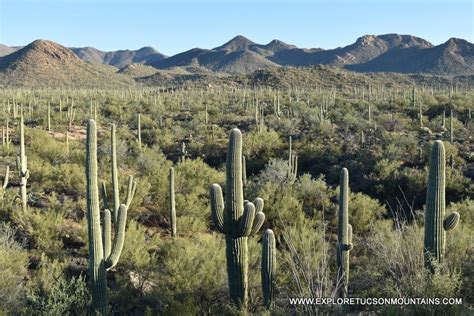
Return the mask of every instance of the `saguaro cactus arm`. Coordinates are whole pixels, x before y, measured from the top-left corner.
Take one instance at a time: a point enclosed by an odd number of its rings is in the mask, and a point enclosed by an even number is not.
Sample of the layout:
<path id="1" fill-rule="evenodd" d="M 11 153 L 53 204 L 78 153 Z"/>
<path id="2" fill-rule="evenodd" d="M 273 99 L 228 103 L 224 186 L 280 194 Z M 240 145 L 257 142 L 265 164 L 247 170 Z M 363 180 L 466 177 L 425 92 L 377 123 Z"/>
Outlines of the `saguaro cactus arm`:
<path id="1" fill-rule="evenodd" d="M 212 184 L 210 188 L 210 197 L 211 211 L 212 217 L 214 224 L 218 229 L 221 232 L 225 234 L 228 230 L 225 228 L 224 221 L 224 201 L 221 187 L 217 184 Z"/>
<path id="2" fill-rule="evenodd" d="M 445 231 L 449 231 L 455 229 L 457 226 L 459 222 L 460 218 L 460 214 L 457 212 L 452 212 L 451 214 L 447 216 L 443 222 L 443 227 Z"/>
<path id="3" fill-rule="evenodd" d="M 137 186 L 137 182 L 135 180 L 134 182 L 134 177 L 130 175 L 128 180 L 129 180 L 128 182 L 126 202 L 125 204 L 128 209 L 135 195 Z"/>
<path id="4" fill-rule="evenodd" d="M 125 204 L 121 204 L 119 208 L 119 214 L 115 237 L 110 255 L 105 262 L 105 266 L 108 271 L 117 264 L 121 254 L 123 247 L 125 236 L 125 232 L 127 213 L 127 208 Z"/>
<path id="5" fill-rule="evenodd" d="M 111 238 L 112 224 L 110 211 L 107 209 L 104 210 L 103 229 L 103 242 L 104 254 L 104 258 L 108 258 L 110 256 L 111 250 L 111 243 L 112 245 Z"/>
<path id="6" fill-rule="evenodd" d="M 245 236 L 245 237 L 249 236 L 252 230 L 255 216 L 255 206 L 253 203 L 249 202 L 250 203 L 246 203 L 244 208 L 244 212 L 242 216 L 239 220 L 239 231 L 238 229 L 239 236 Z"/>

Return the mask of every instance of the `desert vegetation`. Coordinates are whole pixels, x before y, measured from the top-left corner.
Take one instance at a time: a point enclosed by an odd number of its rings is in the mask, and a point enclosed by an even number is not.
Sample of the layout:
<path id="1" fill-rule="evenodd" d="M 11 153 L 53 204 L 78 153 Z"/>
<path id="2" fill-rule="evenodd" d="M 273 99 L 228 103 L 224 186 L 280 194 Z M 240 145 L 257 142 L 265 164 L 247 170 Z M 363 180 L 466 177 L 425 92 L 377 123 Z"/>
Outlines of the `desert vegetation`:
<path id="1" fill-rule="evenodd" d="M 117 314 L 135 315 L 286 314 L 323 314 L 373 312 L 381 314 L 470 314 L 473 302 L 474 151 L 472 110 L 474 93 L 466 84 L 395 82 L 395 76 L 378 83 L 330 85 L 312 81 L 286 81 L 263 85 L 265 78 L 180 85 L 163 88 L 135 85 L 128 89 L 0 89 L 0 123 L 2 127 L 0 208 L 0 314 L 48 315 Z M 290 297 L 462 298 L 462 305 L 290 305 Z M 311 70 L 288 70 L 300 80 Z"/>

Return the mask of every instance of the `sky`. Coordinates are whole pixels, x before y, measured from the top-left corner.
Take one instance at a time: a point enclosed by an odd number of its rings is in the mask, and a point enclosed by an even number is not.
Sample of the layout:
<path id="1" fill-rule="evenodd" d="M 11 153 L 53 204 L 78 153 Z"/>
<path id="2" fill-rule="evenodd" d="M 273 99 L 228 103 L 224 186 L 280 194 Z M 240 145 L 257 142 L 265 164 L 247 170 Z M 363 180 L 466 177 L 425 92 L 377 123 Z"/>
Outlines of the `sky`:
<path id="1" fill-rule="evenodd" d="M 91 46 L 102 50 L 135 49 L 148 45 L 169 56 L 195 47 L 210 48 L 219 46 L 237 35 L 242 35 L 257 43 L 265 44 L 276 38 L 299 47 L 328 49 L 352 44 L 358 37 L 368 34 L 377 35 L 389 33 L 408 34 L 421 37 L 435 44 L 440 44 L 452 37 L 462 38 L 474 43 L 474 0 L 292 0 L 208 0 L 202 1 L 179 0 L 0 0 L 0 43 L 11 46 L 25 45 L 36 39 L 46 39 L 55 41 L 67 47 L 78 47 Z"/>

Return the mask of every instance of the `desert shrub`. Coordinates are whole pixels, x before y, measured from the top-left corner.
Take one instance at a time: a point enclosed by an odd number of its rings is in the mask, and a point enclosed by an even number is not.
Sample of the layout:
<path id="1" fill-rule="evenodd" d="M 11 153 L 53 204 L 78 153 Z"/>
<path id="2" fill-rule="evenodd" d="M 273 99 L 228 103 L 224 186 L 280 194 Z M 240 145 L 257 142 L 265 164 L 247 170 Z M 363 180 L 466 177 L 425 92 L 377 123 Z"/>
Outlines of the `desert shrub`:
<path id="1" fill-rule="evenodd" d="M 27 274 L 27 266 L 29 262 L 27 251 L 23 247 L 22 243 L 16 240 L 16 230 L 6 223 L 0 223 L 0 314 L 8 314 L 16 310 L 19 306 L 21 302 L 21 295 L 24 290 L 22 283 Z"/>
<path id="2" fill-rule="evenodd" d="M 351 193 L 349 199 L 349 223 L 352 225 L 354 233 L 360 234 L 369 230 L 372 225 L 386 213 L 385 207 L 381 205 L 379 201 L 368 196 L 362 193 Z"/>
<path id="3" fill-rule="evenodd" d="M 351 286 L 358 289 L 358 293 L 363 296 L 378 297 L 405 297 L 409 298 L 418 297 L 428 298 L 433 297 L 459 297 L 461 282 L 461 274 L 450 266 L 450 258 L 447 258 L 446 263 L 438 266 L 434 274 L 424 267 L 423 248 L 423 230 L 416 225 L 406 225 L 399 223 L 394 229 L 390 222 L 381 222 L 376 224 L 366 242 L 370 259 L 365 259 L 354 274 Z M 442 313 L 459 313 L 460 306 L 450 306 L 410 305 L 401 308 L 407 313 L 411 313 L 431 315 L 434 309 Z M 394 308 L 386 307 L 384 309 L 388 312 Z"/>
<path id="4" fill-rule="evenodd" d="M 306 214 L 312 217 L 314 216 L 319 219 L 324 219 L 327 214 L 334 212 L 334 204 L 330 201 L 334 198 L 335 192 L 326 184 L 324 176 L 320 176 L 316 179 L 311 178 L 310 174 L 304 174 L 303 176 L 299 177 L 296 186 L 296 191 L 303 204 L 303 209 Z"/>
<path id="5" fill-rule="evenodd" d="M 86 314 L 88 303 L 89 305 L 89 296 L 86 282 L 84 276 L 68 278 L 64 274 L 64 270 L 65 264 L 57 260 L 51 260 L 42 254 L 40 261 L 38 270 L 33 278 L 29 283 L 28 290 L 25 295 L 25 303 L 23 307 L 23 313 L 31 315 L 82 315 Z"/>
<path id="6" fill-rule="evenodd" d="M 14 218 L 14 221 L 21 227 L 28 232 L 30 242 L 40 251 L 50 254 L 57 254 L 61 252 L 63 247 L 62 237 L 64 212 L 55 212 L 54 210 L 46 211 L 35 210 L 33 211 L 23 211 L 19 209 L 13 214 Z"/>
<path id="7" fill-rule="evenodd" d="M 259 133 L 255 131 L 250 132 L 243 135 L 243 154 L 250 159 L 251 158 L 257 158 L 267 161 L 272 157 L 274 157 L 276 151 L 282 146 L 282 142 L 277 132 L 273 130 L 263 131 Z"/>
<path id="8" fill-rule="evenodd" d="M 281 309 L 281 313 L 286 313 L 290 311 L 294 313 L 316 313 L 324 311 L 328 312 L 326 306 L 308 305 L 301 305 L 289 306 L 288 298 L 305 297 L 334 297 L 335 291 L 331 269 L 330 245 L 325 239 L 325 227 L 320 225 L 314 220 L 306 218 L 303 213 L 296 213 L 293 217 L 293 221 L 278 228 L 281 229 L 280 245 L 281 249 L 278 259 L 278 264 L 276 298 L 276 302 L 277 310 Z"/>
<path id="9" fill-rule="evenodd" d="M 120 314 L 143 314 L 147 306 L 156 303 L 152 298 L 148 298 L 151 287 L 155 285 L 150 281 L 151 274 L 157 264 L 155 255 L 156 249 L 162 244 L 159 238 L 156 234 L 149 232 L 135 221 L 131 220 L 128 224 L 124 246 L 117 268 L 121 272 L 114 275 L 116 286 L 110 293 L 110 303 L 112 312 Z"/>
<path id="10" fill-rule="evenodd" d="M 166 241 L 161 247 L 158 256 L 158 263 L 155 270 L 155 276 L 151 280 L 157 285 L 154 293 L 155 299 L 161 303 L 157 307 L 160 312 L 167 314 L 196 314 L 219 313 L 228 299 L 226 285 L 227 281 L 225 257 L 225 245 L 222 237 L 214 234 L 195 234 L 193 239 L 184 239 L 178 238 Z"/>
<path id="11" fill-rule="evenodd" d="M 224 174 L 212 168 L 211 168 L 200 159 L 193 160 L 187 159 L 184 163 L 182 162 L 176 165 L 175 170 L 175 182 L 176 204 L 177 216 L 192 216 L 203 219 L 208 219 L 210 215 L 209 198 L 209 186 L 213 183 L 224 183 Z M 165 206 L 169 206 L 167 202 Z M 186 231 L 181 232 L 186 234 Z"/>

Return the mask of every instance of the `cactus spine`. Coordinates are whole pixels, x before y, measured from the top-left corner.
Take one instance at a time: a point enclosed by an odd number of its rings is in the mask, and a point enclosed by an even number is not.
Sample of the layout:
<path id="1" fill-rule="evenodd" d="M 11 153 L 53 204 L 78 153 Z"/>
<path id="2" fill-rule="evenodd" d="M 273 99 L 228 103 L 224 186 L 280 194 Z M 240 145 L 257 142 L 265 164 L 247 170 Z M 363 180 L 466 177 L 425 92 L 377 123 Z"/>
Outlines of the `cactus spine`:
<path id="1" fill-rule="evenodd" d="M 29 171 L 27 168 L 27 157 L 25 151 L 24 127 L 24 122 L 23 115 L 21 115 L 20 120 L 20 153 L 17 157 L 17 169 L 19 173 L 20 183 L 20 193 L 22 205 L 22 209 L 25 211 L 27 208 L 27 181 L 29 177 Z"/>
<path id="2" fill-rule="evenodd" d="M 426 200 L 425 223 L 424 244 L 425 266 L 433 270 L 432 262 L 442 262 L 444 258 L 445 250 L 446 231 L 452 230 L 457 226 L 460 216 L 456 211 L 445 218 L 445 149 L 442 141 L 438 140 L 433 143 L 430 162 Z"/>
<path id="3" fill-rule="evenodd" d="M 274 287 L 276 271 L 276 244 L 274 234 L 270 228 L 265 231 L 263 238 L 262 249 L 261 274 L 264 305 L 267 309 L 271 309 L 274 304 Z"/>
<path id="4" fill-rule="evenodd" d="M 225 208 L 221 187 L 217 184 L 211 185 L 210 194 L 212 217 L 215 225 L 219 231 L 225 234 L 228 281 L 229 285 L 230 298 L 240 309 L 245 311 L 248 303 L 248 251 L 247 240 L 249 236 L 253 235 L 260 229 L 264 222 L 265 216 L 262 211 L 264 202 L 261 198 L 257 198 L 253 203 L 244 201 L 242 173 L 242 134 L 238 128 L 231 130 L 228 147 L 226 165 L 226 193 Z"/>
<path id="5" fill-rule="evenodd" d="M 348 222 L 348 216 L 349 180 L 349 174 L 347 168 L 342 168 L 340 176 L 340 190 L 339 203 L 338 226 L 338 240 L 336 248 L 337 254 L 337 291 L 339 297 L 346 297 L 348 293 L 349 269 L 349 251 L 353 249 L 352 238 L 352 227 Z"/>
<path id="6" fill-rule="evenodd" d="M 174 169 L 175 168 L 171 167 L 169 173 L 169 204 L 170 202 L 169 208 L 170 224 L 172 237 L 176 237 L 177 233 L 176 224 L 176 215 L 175 200 L 174 179 Z"/>
<path id="7" fill-rule="evenodd" d="M 112 229 L 110 210 L 104 210 L 104 225 L 102 233 L 100 222 L 99 198 L 97 156 L 97 129 L 95 121 L 90 119 L 87 126 L 86 157 L 86 172 L 87 184 L 86 191 L 89 246 L 89 276 L 91 280 L 91 288 L 94 310 L 102 315 L 107 315 L 106 271 L 112 268 L 117 264 L 123 248 L 127 213 L 128 209 L 127 205 L 121 204 L 118 210 L 118 219 L 115 223 L 115 237 L 112 243 L 111 235 Z"/>

